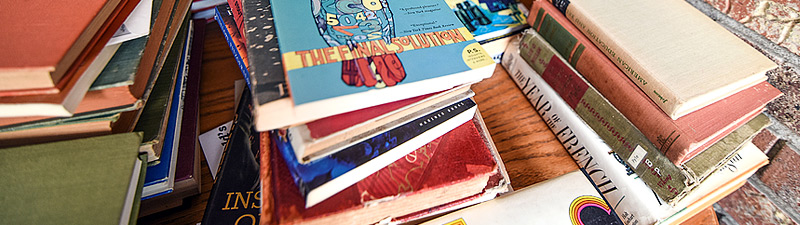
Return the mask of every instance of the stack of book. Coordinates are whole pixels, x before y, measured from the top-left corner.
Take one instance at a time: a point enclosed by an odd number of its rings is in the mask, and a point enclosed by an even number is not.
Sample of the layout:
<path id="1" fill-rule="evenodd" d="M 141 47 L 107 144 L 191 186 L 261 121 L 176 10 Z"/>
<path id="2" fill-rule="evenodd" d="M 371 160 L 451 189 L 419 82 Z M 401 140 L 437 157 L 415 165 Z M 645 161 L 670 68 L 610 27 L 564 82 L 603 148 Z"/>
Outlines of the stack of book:
<path id="1" fill-rule="evenodd" d="M 739 187 L 759 168 L 768 163 L 765 155 L 751 143 L 752 137 L 771 122 L 762 112 L 766 104 L 783 94 L 766 82 L 765 72 L 778 66 L 765 56 L 684 1 L 676 1 L 642 4 L 620 1 L 611 2 L 541 0 L 533 2 L 528 19 L 531 28 L 506 48 L 502 64 L 580 167 L 584 169 L 624 224 L 673 224 L 681 222 L 701 211 Z"/>
<path id="2" fill-rule="evenodd" d="M 243 95 L 204 216 L 204 223 L 230 223 L 250 219 L 281 224 L 308 223 L 325 224 L 346 222 L 354 224 L 385 222 L 404 222 L 421 219 L 491 199 L 510 189 L 508 176 L 477 109 L 470 85 L 492 75 L 497 64 L 480 43 L 508 43 L 509 37 L 527 26 L 517 1 L 489 1 L 481 4 L 475 1 L 396 1 L 378 0 L 347 4 L 335 1 L 313 1 L 309 4 L 299 4 L 289 1 L 232 1 L 217 7 L 215 18 L 222 29 L 248 86 Z M 474 31 L 488 33 L 479 37 Z M 261 206 L 253 205 L 259 199 Z"/>
<path id="3" fill-rule="evenodd" d="M 99 144 L 102 149 L 116 148 L 118 136 L 128 134 L 138 137 L 136 148 L 144 158 L 143 172 L 131 179 L 131 185 L 139 185 L 135 211 L 126 206 L 134 218 L 139 215 L 139 200 L 141 200 L 143 215 L 165 209 L 164 202 L 173 202 L 200 191 L 198 146 L 196 142 L 200 65 L 204 21 L 196 24 L 190 19 L 189 8 L 192 0 L 172 1 L 150 0 L 125 0 L 121 1 L 75 1 L 56 3 L 48 1 L 18 2 L 4 7 L 2 27 L 9 32 L 3 36 L 3 50 L 0 76 L 4 81 L 0 88 L 0 147 L 8 148 L 8 154 L 21 154 L 16 149 L 55 145 L 79 145 L 84 142 Z M 69 157 L 83 162 L 106 160 L 104 154 L 80 154 L 84 157 Z M 35 162 L 40 167 L 59 170 L 68 168 L 51 168 L 49 163 Z M 91 183 L 106 182 L 99 178 Z"/>

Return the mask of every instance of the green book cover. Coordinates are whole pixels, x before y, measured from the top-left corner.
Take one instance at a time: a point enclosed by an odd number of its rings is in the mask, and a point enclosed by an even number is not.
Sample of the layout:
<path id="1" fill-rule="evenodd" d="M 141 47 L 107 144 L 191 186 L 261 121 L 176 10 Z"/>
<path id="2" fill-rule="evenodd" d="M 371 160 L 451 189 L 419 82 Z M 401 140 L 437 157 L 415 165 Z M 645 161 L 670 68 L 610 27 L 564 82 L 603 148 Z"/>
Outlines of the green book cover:
<path id="1" fill-rule="evenodd" d="M 118 134 L 43 144 L 0 149 L 0 190 L 0 200 L 5 206 L 0 209 L 0 224 L 117 224 L 130 218 L 120 218 L 126 214 L 123 210 L 125 201 L 128 197 L 130 184 L 138 158 L 138 152 L 141 136 L 136 133 Z"/>

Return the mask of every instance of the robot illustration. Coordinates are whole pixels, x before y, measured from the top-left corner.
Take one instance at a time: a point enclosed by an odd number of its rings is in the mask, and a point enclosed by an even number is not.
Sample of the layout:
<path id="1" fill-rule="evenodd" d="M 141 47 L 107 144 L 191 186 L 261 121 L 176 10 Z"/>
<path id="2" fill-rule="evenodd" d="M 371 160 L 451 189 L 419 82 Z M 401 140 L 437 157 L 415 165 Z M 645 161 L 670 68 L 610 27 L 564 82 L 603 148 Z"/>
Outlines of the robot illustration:
<path id="1" fill-rule="evenodd" d="M 359 47 L 358 43 L 381 40 L 388 44 L 395 35 L 392 13 L 386 0 L 311 0 L 312 6 L 312 13 L 320 35 L 330 47 L 345 45 L 353 52 Z M 405 78 L 406 74 L 401 62 L 397 55 L 393 53 L 342 61 L 342 81 L 348 85 L 380 88 L 394 86 Z"/>

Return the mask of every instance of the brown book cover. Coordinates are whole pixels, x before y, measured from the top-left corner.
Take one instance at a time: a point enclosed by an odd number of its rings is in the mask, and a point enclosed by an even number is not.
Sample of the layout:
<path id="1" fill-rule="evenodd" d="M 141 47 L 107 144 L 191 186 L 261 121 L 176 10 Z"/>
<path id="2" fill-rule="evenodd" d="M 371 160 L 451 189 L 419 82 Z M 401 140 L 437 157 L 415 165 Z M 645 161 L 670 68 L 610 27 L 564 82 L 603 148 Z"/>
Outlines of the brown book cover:
<path id="1" fill-rule="evenodd" d="M 440 137 L 328 199 L 307 209 L 303 199 L 294 183 L 285 163 L 273 148 L 271 167 L 273 175 L 270 181 L 263 181 L 271 178 L 261 178 L 264 183 L 271 182 L 273 190 L 274 208 L 270 212 L 261 214 L 273 214 L 278 224 L 294 224 L 298 223 L 319 224 L 340 223 L 344 221 L 355 224 L 375 223 L 383 219 L 400 217 L 483 193 L 497 195 L 489 189 L 503 183 L 496 179 L 503 177 L 502 166 L 495 158 L 496 152 L 486 145 L 474 122 L 468 122 Z"/>
<path id="2" fill-rule="evenodd" d="M 556 50 L 624 115 L 676 165 L 682 164 L 760 113 L 767 103 L 782 93 L 766 82 L 753 86 L 680 118 L 673 120 L 654 103 L 582 33 L 550 3 L 543 1 L 534 1 L 531 10 L 532 14 L 528 21 Z"/>
<path id="3" fill-rule="evenodd" d="M 4 53 L 0 57 L 0 76 L 5 82 L 0 86 L 0 90 L 21 90 L 32 89 L 37 90 L 41 93 L 56 93 L 63 89 L 69 79 L 68 70 L 78 66 L 84 59 L 86 55 L 95 45 L 104 46 L 106 42 L 126 18 L 139 1 L 135 0 L 106 0 L 100 1 L 90 0 L 57 2 L 42 0 L 33 1 L 10 1 L 5 3 L 1 15 L 2 26 L 7 33 L 0 38 L 0 49 L 4 49 Z"/>

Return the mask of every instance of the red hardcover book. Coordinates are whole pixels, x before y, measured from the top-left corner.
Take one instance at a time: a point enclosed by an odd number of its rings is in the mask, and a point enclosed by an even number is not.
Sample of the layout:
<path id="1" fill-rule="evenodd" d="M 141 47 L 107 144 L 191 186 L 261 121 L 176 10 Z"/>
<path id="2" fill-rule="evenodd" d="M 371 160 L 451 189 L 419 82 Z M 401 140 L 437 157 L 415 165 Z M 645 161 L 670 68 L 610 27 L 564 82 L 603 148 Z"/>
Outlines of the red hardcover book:
<path id="1" fill-rule="evenodd" d="M 493 198 L 497 193 L 493 188 L 497 186 L 506 187 L 506 182 L 499 181 L 505 172 L 492 147 L 488 145 L 474 122 L 467 122 L 361 181 L 326 200 L 309 208 L 305 208 L 305 204 L 286 167 L 285 163 L 274 149 L 271 158 L 272 177 L 262 177 L 262 187 L 268 187 L 271 183 L 273 203 L 273 208 L 262 207 L 262 215 L 273 215 L 273 219 L 279 224 L 333 224 L 345 221 L 354 224 L 365 224 L 374 223 L 387 218 L 399 218 L 416 215 L 431 215 L 426 210 L 446 206 L 450 203 L 462 201 L 481 194 L 489 195 Z M 262 167 L 262 174 L 267 169 Z"/>
<path id="2" fill-rule="evenodd" d="M 550 3 L 545 1 L 534 1 L 527 22 L 544 37 L 579 72 L 646 136 L 662 152 L 675 164 L 679 165 L 701 152 L 714 143 L 751 119 L 761 112 L 767 103 L 781 95 L 781 92 L 765 82 L 753 86 L 677 119 L 673 120 L 654 103 L 585 36 Z"/>

